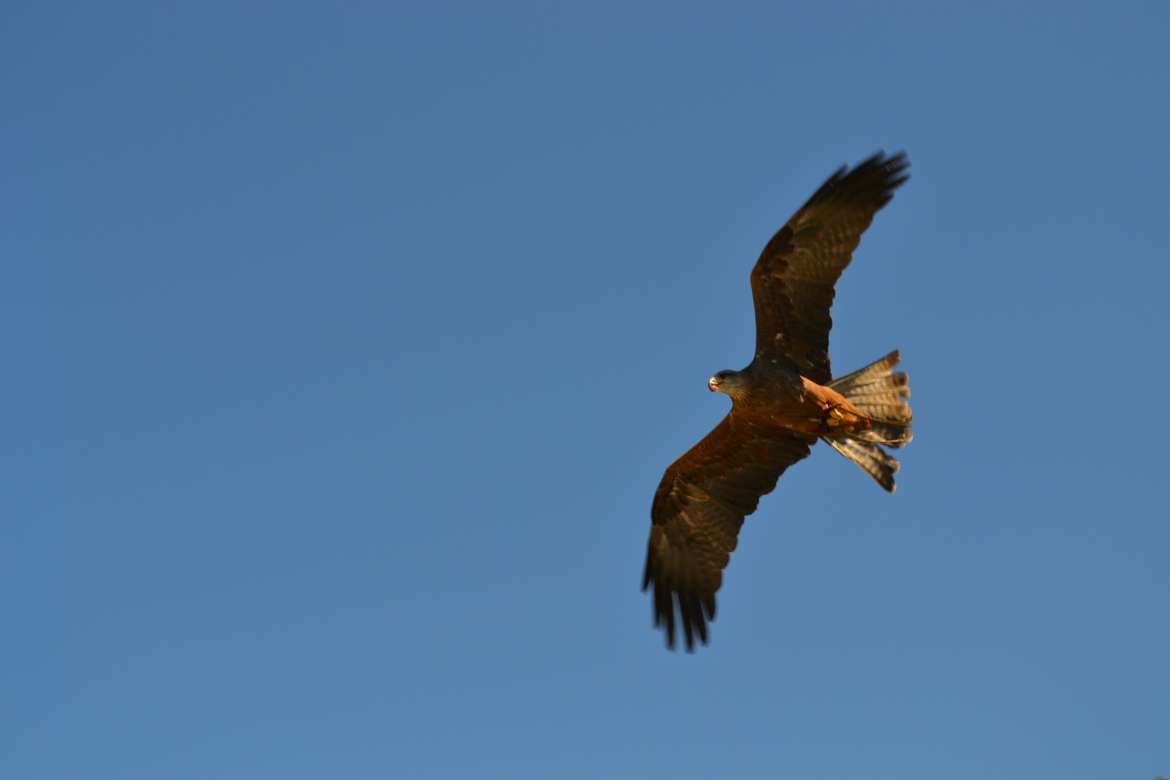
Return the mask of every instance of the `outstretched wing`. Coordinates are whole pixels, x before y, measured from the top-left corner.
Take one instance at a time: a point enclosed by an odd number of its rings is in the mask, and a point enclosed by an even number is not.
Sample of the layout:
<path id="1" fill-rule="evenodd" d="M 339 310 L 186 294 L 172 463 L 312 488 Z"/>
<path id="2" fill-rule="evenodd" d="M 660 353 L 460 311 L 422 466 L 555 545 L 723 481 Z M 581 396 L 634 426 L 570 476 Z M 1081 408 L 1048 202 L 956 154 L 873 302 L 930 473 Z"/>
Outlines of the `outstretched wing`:
<path id="1" fill-rule="evenodd" d="M 799 373 L 823 385 L 832 380 L 827 345 L 832 322 L 830 312 L 835 293 L 835 285 L 876 212 L 892 199 L 894 190 L 907 180 L 908 158 L 901 152 L 889 157 L 880 152 L 851 169 L 843 167 L 830 177 L 768 242 L 751 274 L 757 331 L 756 358 L 762 360 L 784 360 Z"/>
<path id="2" fill-rule="evenodd" d="M 718 426 L 667 469 L 655 495 L 651 511 L 652 521 L 642 590 L 653 584 L 655 625 L 664 627 L 668 647 L 675 647 L 677 609 L 688 651 L 693 649 L 696 634 L 705 645 L 708 638 L 707 621 L 716 616 L 715 596 L 744 518 L 755 511 L 760 497 L 772 491 L 784 469 L 808 455 L 816 439 L 754 423 L 732 411 Z"/>

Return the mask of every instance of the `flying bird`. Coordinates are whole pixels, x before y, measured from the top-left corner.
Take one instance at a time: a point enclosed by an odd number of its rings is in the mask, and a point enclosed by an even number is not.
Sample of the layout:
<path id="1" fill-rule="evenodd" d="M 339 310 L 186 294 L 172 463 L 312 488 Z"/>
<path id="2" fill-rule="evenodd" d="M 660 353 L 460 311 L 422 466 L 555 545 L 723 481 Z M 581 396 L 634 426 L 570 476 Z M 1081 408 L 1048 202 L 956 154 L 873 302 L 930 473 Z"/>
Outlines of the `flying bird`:
<path id="1" fill-rule="evenodd" d="M 760 498 L 774 489 L 783 471 L 808 455 L 818 438 L 849 459 L 892 494 L 899 462 L 882 448 L 900 448 L 911 441 L 908 375 L 894 370 L 900 359 L 898 350 L 852 373 L 833 379 L 827 350 L 835 285 L 875 215 L 907 179 L 909 163 L 904 153 L 887 156 L 881 151 L 851 169 L 846 166 L 835 172 L 768 242 L 750 274 L 756 325 L 756 354 L 746 369 L 719 371 L 708 379 L 708 388 L 731 397 L 732 411 L 704 438 L 667 468 L 653 499 L 643 590 L 653 587 L 654 624 L 663 629 L 668 647 L 674 648 L 679 623 L 688 652 L 708 640 L 708 621 L 716 617 L 716 595 L 745 517 L 755 512 Z"/>

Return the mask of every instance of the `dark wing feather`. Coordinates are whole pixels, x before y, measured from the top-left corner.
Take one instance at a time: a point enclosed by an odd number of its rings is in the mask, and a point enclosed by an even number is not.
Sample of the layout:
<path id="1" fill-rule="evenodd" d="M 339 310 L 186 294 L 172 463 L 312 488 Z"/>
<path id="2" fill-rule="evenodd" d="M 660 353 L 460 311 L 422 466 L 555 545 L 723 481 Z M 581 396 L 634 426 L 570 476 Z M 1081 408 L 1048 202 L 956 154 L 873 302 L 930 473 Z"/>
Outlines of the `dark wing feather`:
<path id="1" fill-rule="evenodd" d="M 907 180 L 908 161 L 903 152 L 887 158 L 881 151 L 850 170 L 843 167 L 830 177 L 768 242 L 751 274 L 757 329 L 756 359 L 784 359 L 794 370 L 820 384 L 831 382 L 828 341 L 831 324 L 830 310 L 835 294 L 835 285 L 877 211 L 892 199 L 894 190 Z"/>
<path id="2" fill-rule="evenodd" d="M 708 638 L 707 621 L 715 617 L 715 596 L 744 518 L 755 511 L 760 497 L 773 490 L 781 473 L 792 464 L 807 456 L 815 439 L 775 428 L 754 424 L 733 410 L 715 429 L 667 469 L 655 495 L 652 508 L 652 522 L 642 590 L 653 584 L 655 625 L 664 627 L 668 647 L 675 647 L 677 610 L 687 649 L 692 651 L 696 635 L 704 645 Z"/>

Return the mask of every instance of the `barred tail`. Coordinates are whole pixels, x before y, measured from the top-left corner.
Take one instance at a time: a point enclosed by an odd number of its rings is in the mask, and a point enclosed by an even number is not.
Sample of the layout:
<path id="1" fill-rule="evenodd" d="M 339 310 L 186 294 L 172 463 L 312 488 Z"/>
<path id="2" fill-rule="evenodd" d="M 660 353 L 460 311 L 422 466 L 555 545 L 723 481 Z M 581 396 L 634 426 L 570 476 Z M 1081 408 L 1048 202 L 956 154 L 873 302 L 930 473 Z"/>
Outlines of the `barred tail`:
<path id="1" fill-rule="evenodd" d="M 826 442 L 869 474 L 887 491 L 893 492 L 895 488 L 894 477 L 900 466 L 899 462 L 880 447 L 901 448 L 912 440 L 911 426 L 912 414 L 907 400 L 910 396 L 907 374 L 893 370 L 900 360 L 900 353 L 895 350 L 879 360 L 831 382 L 828 386 L 840 393 L 856 408 L 870 419 L 871 425 L 868 430 L 824 438 Z"/>

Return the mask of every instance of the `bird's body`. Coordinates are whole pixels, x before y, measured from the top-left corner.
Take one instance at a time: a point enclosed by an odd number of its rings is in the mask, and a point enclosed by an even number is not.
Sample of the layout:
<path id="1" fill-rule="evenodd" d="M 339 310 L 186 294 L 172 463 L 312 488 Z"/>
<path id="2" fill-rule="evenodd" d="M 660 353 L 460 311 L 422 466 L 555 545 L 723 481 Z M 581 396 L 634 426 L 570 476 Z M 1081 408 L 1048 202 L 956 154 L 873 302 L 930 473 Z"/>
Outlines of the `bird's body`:
<path id="1" fill-rule="evenodd" d="M 731 396 L 733 408 L 720 424 L 666 470 L 651 507 L 652 522 L 643 585 L 654 589 L 655 624 L 664 627 L 669 647 L 675 643 L 676 623 L 680 621 L 688 650 L 708 638 L 707 621 L 715 616 L 715 596 L 744 518 L 756 510 L 760 497 L 772 491 L 784 469 L 806 456 L 817 440 L 823 440 L 863 469 L 891 493 L 899 463 L 880 447 L 902 447 L 911 440 L 908 379 L 894 368 L 900 359 L 897 351 L 849 375 L 832 379 L 828 356 L 829 312 L 836 282 L 876 212 L 892 198 L 893 191 L 906 180 L 907 161 L 903 154 L 886 157 L 880 152 L 851 170 L 843 168 L 831 177 L 767 244 L 751 274 L 757 331 L 755 359 L 742 371 L 720 371 L 709 379 L 709 389 Z"/>
<path id="2" fill-rule="evenodd" d="M 869 419 L 841 394 L 830 387 L 821 385 L 785 367 L 770 362 L 754 362 L 736 374 L 739 380 L 736 388 L 725 391 L 732 399 L 734 409 L 746 419 L 750 419 L 759 425 L 776 428 L 780 432 L 789 432 L 809 436 L 814 440 L 820 436 L 847 431 L 851 432 L 865 430 L 870 426 Z"/>

